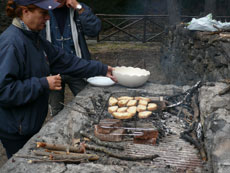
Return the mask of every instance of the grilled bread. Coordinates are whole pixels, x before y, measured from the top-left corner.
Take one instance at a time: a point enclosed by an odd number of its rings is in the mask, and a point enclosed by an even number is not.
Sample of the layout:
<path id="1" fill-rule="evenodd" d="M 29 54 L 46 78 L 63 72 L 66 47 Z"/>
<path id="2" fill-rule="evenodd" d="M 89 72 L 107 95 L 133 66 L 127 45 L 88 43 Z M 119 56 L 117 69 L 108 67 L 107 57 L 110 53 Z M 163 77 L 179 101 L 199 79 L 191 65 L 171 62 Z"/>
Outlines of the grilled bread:
<path id="1" fill-rule="evenodd" d="M 118 108 L 117 111 L 118 112 L 126 112 L 128 108 L 129 107 L 120 107 L 122 108 Z"/>
<path id="2" fill-rule="evenodd" d="M 158 110 L 156 109 L 158 108 L 157 104 L 153 103 L 149 103 L 147 107 L 147 110 L 152 111 Z"/>
<path id="3" fill-rule="evenodd" d="M 132 113 L 126 112 L 113 112 L 112 114 L 115 118 L 120 119 L 128 119 L 132 118 Z"/>
<path id="4" fill-rule="evenodd" d="M 112 114 L 112 113 L 117 111 L 118 107 L 119 106 L 112 106 L 108 107 L 108 112 Z"/>
<path id="5" fill-rule="evenodd" d="M 137 100 L 129 100 L 127 104 L 128 107 L 132 106 L 136 106 L 137 104 Z"/>
<path id="6" fill-rule="evenodd" d="M 122 96 L 117 98 L 119 99 L 117 100 L 133 100 L 135 98 L 127 96 Z"/>
<path id="7" fill-rule="evenodd" d="M 143 111 L 138 113 L 138 117 L 142 119 L 144 118 L 148 118 L 152 113 L 151 111 Z"/>
<path id="8" fill-rule="evenodd" d="M 137 104 L 147 106 L 148 105 L 148 101 L 146 100 L 139 100 L 139 103 Z"/>
<path id="9" fill-rule="evenodd" d="M 119 100 L 118 102 L 118 106 L 121 107 L 127 106 L 125 105 L 127 104 L 129 100 Z"/>
<path id="10" fill-rule="evenodd" d="M 132 106 L 128 108 L 127 111 L 128 112 L 132 114 L 134 116 L 135 115 L 137 111 L 137 107 L 136 106 Z"/>
<path id="11" fill-rule="evenodd" d="M 135 97 L 135 100 L 147 100 L 145 101 L 150 102 L 151 101 L 150 98 L 144 97 Z"/>
<path id="12" fill-rule="evenodd" d="M 110 97 L 109 100 L 109 106 L 115 106 L 118 102 L 118 100 L 114 97 Z"/>
<path id="13" fill-rule="evenodd" d="M 138 105 L 137 108 L 137 112 L 147 111 L 146 110 L 146 106 L 144 105 Z"/>

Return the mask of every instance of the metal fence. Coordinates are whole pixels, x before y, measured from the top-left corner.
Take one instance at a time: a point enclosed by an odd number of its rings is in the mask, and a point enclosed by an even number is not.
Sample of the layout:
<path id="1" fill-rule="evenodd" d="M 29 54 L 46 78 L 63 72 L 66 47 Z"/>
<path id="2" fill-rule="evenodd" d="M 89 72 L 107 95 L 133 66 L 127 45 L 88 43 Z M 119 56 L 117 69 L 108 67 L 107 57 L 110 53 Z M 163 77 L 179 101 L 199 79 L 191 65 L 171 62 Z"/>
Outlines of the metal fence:
<path id="1" fill-rule="evenodd" d="M 123 38 L 122 42 L 123 41 L 135 41 L 148 42 L 160 37 L 164 32 L 165 25 L 165 21 L 167 24 L 168 16 L 166 15 L 130 15 L 110 14 L 97 14 L 98 17 L 102 20 L 103 24 L 103 32 L 97 37 L 97 41 L 111 40 L 112 36 L 116 41 L 116 38 Z"/>
<path id="2" fill-rule="evenodd" d="M 137 41 L 145 43 L 146 42 L 156 41 L 160 41 L 164 39 L 166 35 L 165 32 L 165 28 L 169 23 L 168 19 L 168 15 L 131 15 L 111 14 L 97 14 L 98 17 L 102 20 L 103 26 L 103 30 L 97 38 L 97 42 L 104 41 L 108 41 L 106 40 L 112 41 Z M 192 18 L 196 18 L 199 16 L 191 16 L 181 15 L 181 22 L 187 22 L 191 21 Z M 215 19 L 224 22 L 230 21 L 230 16 L 216 16 Z"/>

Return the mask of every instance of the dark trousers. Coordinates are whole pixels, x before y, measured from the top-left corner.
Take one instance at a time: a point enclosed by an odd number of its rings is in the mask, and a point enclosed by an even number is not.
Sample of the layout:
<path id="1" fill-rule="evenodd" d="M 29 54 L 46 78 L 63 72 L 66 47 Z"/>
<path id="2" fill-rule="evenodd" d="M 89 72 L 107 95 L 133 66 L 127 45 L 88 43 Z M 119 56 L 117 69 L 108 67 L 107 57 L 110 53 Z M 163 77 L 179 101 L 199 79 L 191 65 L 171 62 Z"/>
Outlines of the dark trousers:
<path id="1" fill-rule="evenodd" d="M 59 102 L 64 103 L 65 91 L 65 84 L 69 84 L 68 85 L 74 96 L 76 96 L 87 84 L 87 82 L 83 79 L 76 78 L 66 75 L 62 75 L 62 89 L 60 90 L 54 90 L 50 92 L 49 101 L 49 103 L 51 107 L 51 115 L 54 116 L 58 114 L 63 108 L 64 107 L 63 104 L 59 104 L 61 103 Z"/>
<path id="2" fill-rule="evenodd" d="M 0 140 L 2 143 L 4 148 L 5 148 L 8 159 L 10 159 L 13 155 L 14 154 L 20 150 L 26 143 L 31 137 L 30 135 L 29 137 L 23 138 L 25 139 L 14 140 L 4 139 L 0 139 Z"/>

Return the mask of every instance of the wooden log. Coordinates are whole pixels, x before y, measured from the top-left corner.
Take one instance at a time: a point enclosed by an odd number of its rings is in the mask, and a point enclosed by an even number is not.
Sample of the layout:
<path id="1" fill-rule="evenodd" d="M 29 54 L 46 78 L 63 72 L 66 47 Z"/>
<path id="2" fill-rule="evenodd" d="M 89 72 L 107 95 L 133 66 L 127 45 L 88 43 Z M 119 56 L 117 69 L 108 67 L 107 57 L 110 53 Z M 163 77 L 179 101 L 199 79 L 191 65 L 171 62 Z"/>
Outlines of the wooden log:
<path id="1" fill-rule="evenodd" d="M 86 159 L 92 161 L 98 160 L 99 158 L 99 156 L 95 154 L 85 154 L 73 153 L 69 154 L 65 153 L 59 153 L 59 155 L 57 151 L 56 153 L 41 151 L 35 151 L 34 149 L 33 153 L 38 156 L 47 156 L 51 159 L 49 160 L 73 160 Z"/>
<path id="2" fill-rule="evenodd" d="M 59 144 L 50 144 L 43 142 L 37 142 L 37 148 L 41 148 L 40 147 L 51 150 L 65 151 L 70 152 L 79 153 L 83 153 L 85 152 L 85 148 L 83 144 L 76 147 L 71 146 L 67 146 Z"/>
<path id="3" fill-rule="evenodd" d="M 87 144 L 85 145 L 86 147 L 86 149 L 92 150 L 105 153 L 106 154 L 110 156 L 110 157 L 114 157 L 122 160 L 134 161 L 143 160 L 152 160 L 158 157 L 160 156 L 156 154 L 152 155 L 139 156 L 129 155 L 120 154 L 119 152 L 119 154 L 111 151 L 108 151 L 106 148 L 102 147 L 95 146 Z"/>
<path id="4" fill-rule="evenodd" d="M 199 107 L 197 101 L 197 95 L 195 95 L 192 97 L 192 101 L 191 105 L 193 109 L 194 114 L 193 119 L 194 121 L 198 121 L 198 119 L 200 115 Z"/>

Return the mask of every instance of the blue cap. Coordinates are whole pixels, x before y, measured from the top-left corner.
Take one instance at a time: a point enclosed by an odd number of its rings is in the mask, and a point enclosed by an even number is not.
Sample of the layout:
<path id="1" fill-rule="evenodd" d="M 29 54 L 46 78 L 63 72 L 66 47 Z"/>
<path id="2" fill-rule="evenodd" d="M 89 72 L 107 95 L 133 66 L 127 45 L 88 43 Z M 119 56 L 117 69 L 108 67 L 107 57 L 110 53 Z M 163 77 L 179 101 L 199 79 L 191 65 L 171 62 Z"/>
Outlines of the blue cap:
<path id="1" fill-rule="evenodd" d="M 14 0 L 14 2 L 18 5 L 24 5 L 24 6 L 33 4 L 34 5 L 35 5 L 41 8 L 46 10 L 50 10 L 54 9 L 60 5 L 61 4 L 57 2 L 54 0 Z"/>

